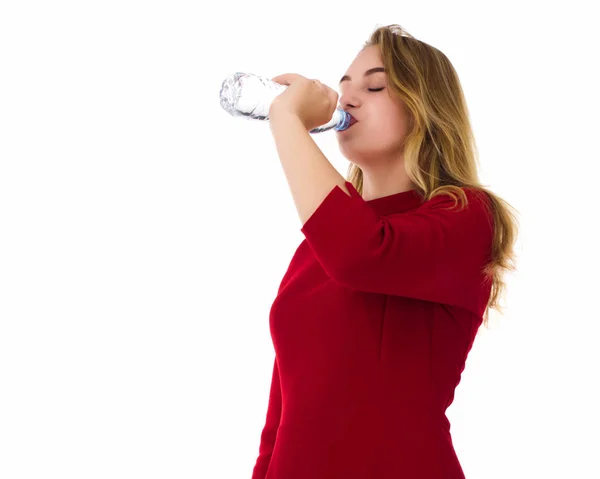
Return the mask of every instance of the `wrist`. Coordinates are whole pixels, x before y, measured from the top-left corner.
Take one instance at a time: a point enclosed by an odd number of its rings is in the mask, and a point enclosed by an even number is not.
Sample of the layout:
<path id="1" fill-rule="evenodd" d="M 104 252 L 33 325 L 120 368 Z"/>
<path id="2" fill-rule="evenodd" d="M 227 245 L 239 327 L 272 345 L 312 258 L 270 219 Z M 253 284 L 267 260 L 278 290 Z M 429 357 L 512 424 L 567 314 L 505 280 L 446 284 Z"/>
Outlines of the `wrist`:
<path id="1" fill-rule="evenodd" d="M 305 127 L 298 115 L 288 110 L 281 109 L 275 108 L 269 109 L 269 121 L 272 125 L 275 124 L 279 124 L 283 123 L 288 124 L 299 124 Z"/>

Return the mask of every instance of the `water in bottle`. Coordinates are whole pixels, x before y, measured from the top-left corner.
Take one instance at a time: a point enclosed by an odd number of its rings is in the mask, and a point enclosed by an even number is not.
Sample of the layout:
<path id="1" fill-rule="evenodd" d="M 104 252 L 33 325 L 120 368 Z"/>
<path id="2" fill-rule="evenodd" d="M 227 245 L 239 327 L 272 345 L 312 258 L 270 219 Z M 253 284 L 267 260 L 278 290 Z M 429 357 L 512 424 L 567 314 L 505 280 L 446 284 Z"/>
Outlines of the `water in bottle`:
<path id="1" fill-rule="evenodd" d="M 272 81 L 265 77 L 249 73 L 238 72 L 228 76 L 223 82 L 220 92 L 220 105 L 233 116 L 240 116 L 248 119 L 269 120 L 268 114 L 271 103 L 275 98 L 286 90 L 287 86 Z M 330 121 L 310 131 L 310 133 L 317 133 L 330 130 L 343 131 L 350 126 L 351 115 L 337 106 Z"/>

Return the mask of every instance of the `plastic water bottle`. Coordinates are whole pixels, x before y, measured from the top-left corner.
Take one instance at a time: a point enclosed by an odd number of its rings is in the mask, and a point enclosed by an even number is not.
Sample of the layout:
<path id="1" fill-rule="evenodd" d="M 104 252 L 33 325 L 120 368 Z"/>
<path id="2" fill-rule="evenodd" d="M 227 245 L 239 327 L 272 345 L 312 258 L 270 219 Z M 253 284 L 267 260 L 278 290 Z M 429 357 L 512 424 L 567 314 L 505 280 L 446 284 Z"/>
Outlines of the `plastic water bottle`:
<path id="1" fill-rule="evenodd" d="M 220 105 L 233 116 L 240 116 L 248 119 L 269 120 L 268 114 L 271 103 L 276 97 L 285 91 L 288 87 L 272 81 L 265 77 L 249 73 L 236 72 L 230 75 L 223 81 L 220 93 Z M 349 127 L 351 118 L 350 114 L 338 107 L 329 122 L 310 131 L 310 133 L 317 133 L 333 129 L 341 132 Z"/>

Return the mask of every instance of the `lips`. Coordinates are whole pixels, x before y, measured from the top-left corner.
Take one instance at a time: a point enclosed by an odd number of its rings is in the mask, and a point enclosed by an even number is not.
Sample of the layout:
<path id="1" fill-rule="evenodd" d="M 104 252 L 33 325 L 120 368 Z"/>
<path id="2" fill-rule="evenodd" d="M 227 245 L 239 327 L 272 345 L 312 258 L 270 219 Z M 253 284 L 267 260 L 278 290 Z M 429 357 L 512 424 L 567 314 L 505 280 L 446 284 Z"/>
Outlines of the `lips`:
<path id="1" fill-rule="evenodd" d="M 350 120 L 349 127 L 355 124 L 359 120 L 357 120 L 352 116 L 351 115 Z"/>

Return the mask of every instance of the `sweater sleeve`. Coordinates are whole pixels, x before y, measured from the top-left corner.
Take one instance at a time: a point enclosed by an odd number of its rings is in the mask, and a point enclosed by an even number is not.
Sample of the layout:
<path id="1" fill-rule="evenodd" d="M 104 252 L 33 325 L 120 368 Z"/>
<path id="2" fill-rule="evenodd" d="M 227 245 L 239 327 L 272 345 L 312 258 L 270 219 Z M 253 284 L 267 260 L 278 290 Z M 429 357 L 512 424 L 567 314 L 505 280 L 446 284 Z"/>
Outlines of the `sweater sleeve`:
<path id="1" fill-rule="evenodd" d="M 265 425 L 262 431 L 258 457 L 254 467 L 251 479 L 264 479 L 267 473 L 275 443 L 278 428 L 280 421 L 282 404 L 279 373 L 277 359 L 275 357 L 272 378 L 268 405 Z"/>
<path id="2" fill-rule="evenodd" d="M 460 203 L 450 212 L 455 203 L 453 198 L 444 194 L 425 202 L 415 210 L 380 217 L 365 201 L 350 182 L 345 183 L 352 196 L 348 196 L 337 184 L 300 229 L 328 276 L 346 287 L 366 292 L 403 296 L 422 300 L 472 308 L 474 303 L 473 292 L 484 286 L 481 270 L 490 256 L 492 236 L 491 218 L 480 195 L 464 187 L 469 202 L 462 211 Z"/>

